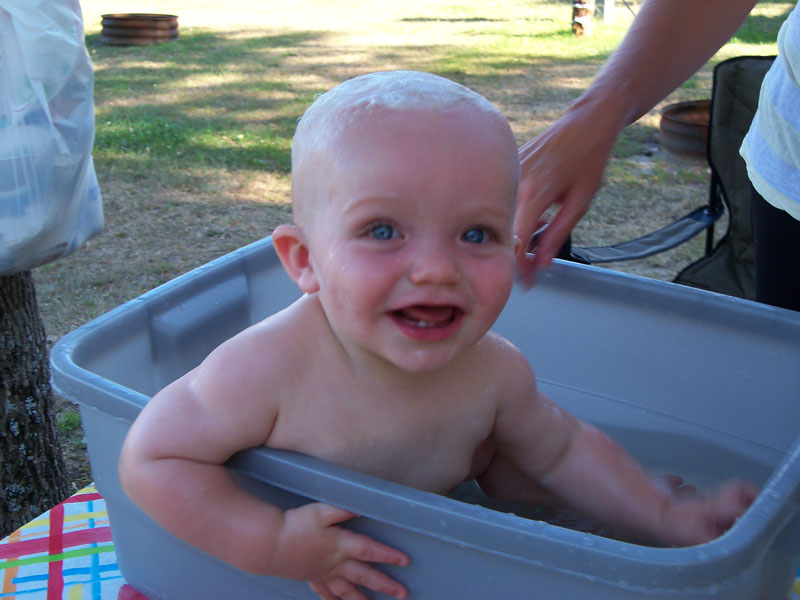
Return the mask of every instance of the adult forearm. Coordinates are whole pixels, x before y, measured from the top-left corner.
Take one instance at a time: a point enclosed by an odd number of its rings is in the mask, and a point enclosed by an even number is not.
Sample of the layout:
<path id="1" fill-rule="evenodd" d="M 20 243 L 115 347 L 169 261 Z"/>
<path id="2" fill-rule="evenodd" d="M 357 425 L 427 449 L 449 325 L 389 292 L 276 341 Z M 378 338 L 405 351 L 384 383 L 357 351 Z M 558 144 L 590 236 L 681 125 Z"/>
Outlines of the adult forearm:
<path id="1" fill-rule="evenodd" d="M 606 63 L 591 85 L 573 106 L 602 104 L 604 113 L 619 123 L 620 128 L 635 121 L 676 88 L 708 61 L 721 46 L 725 44 L 741 25 L 755 4 L 754 0 L 731 0 L 727 3 L 716 0 L 646 0 L 625 38 Z"/>
<path id="2" fill-rule="evenodd" d="M 601 182 L 604 169 L 616 138 L 622 129 L 643 115 L 697 70 L 726 42 L 742 23 L 754 4 L 754 0 L 734 0 L 724 3 L 719 0 L 646 0 L 625 38 L 603 67 L 587 90 L 569 106 L 561 118 L 541 134 L 520 148 L 521 170 L 514 227 L 516 235 L 527 243 L 542 224 L 542 216 L 551 205 L 558 208 L 538 242 L 533 257 L 522 253 L 518 264 L 518 272 L 523 283 L 532 284 L 532 273 L 549 264 L 579 219 L 585 214 Z M 574 164 L 582 165 L 576 173 Z"/>

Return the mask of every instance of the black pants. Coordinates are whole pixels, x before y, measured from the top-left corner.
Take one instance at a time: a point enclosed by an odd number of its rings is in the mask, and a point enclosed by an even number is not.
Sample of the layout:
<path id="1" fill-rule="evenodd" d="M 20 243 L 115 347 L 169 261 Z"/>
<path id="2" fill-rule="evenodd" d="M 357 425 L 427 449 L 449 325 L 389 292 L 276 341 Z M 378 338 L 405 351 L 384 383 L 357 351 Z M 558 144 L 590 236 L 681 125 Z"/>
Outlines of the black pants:
<path id="1" fill-rule="evenodd" d="M 785 211 L 776 208 L 764 200 L 755 190 L 751 188 L 751 217 L 755 256 L 756 278 L 756 298 L 760 302 L 784 308 L 800 311 L 800 222 Z"/>

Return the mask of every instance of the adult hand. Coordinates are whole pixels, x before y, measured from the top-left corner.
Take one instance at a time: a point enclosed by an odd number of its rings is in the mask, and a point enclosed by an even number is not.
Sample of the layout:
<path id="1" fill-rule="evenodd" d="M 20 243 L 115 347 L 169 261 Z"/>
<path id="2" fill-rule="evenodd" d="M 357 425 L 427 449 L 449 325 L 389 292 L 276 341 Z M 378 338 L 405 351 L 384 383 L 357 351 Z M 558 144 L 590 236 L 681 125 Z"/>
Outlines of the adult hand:
<path id="1" fill-rule="evenodd" d="M 586 212 L 601 182 L 603 172 L 616 136 L 623 127 L 637 120 L 707 61 L 741 25 L 756 0 L 714 0 L 699 3 L 694 0 L 646 0 L 622 42 L 605 64 L 590 86 L 559 120 L 543 133 L 520 149 L 521 175 L 515 224 L 515 231 L 527 249 L 532 234 L 539 228 L 541 215 L 551 206 L 559 207 L 552 221 L 540 238 L 534 256 L 519 255 L 518 272 L 522 281 L 531 284 L 535 269 L 547 267 L 576 223 Z"/>
<path id="2" fill-rule="evenodd" d="M 521 147 L 519 151 L 521 169 L 514 226 L 515 234 L 519 236 L 527 253 L 521 253 L 518 262 L 518 274 L 523 283 L 532 284 L 536 270 L 546 268 L 559 251 L 572 229 L 587 211 L 598 188 L 615 139 L 624 124 L 603 111 L 600 103 L 583 102 L 579 101 L 568 108 L 566 114 L 541 134 Z M 538 238 L 535 248 L 529 248 L 531 237 L 543 224 L 542 217 L 550 206 L 559 207 L 553 218 Z"/>

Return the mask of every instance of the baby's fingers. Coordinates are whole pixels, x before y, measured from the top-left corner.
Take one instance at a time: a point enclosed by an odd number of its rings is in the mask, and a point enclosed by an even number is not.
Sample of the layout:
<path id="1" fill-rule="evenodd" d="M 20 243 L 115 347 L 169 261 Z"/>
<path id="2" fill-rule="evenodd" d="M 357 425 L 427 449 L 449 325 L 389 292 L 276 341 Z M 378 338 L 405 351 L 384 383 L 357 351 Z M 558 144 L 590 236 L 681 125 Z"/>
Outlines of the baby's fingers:
<path id="1" fill-rule="evenodd" d="M 391 564 L 399 566 L 407 566 L 408 560 L 406 555 L 398 550 L 377 541 L 367 536 L 355 533 L 345 529 L 340 529 L 341 538 L 340 543 L 341 550 L 348 558 L 369 563 L 378 563 Z M 319 504 L 318 509 L 325 523 L 329 527 L 357 517 L 358 515 L 344 509 L 323 504 Z"/>
<path id="2" fill-rule="evenodd" d="M 365 563 L 357 561 L 349 561 L 344 566 L 342 570 L 342 576 L 348 582 L 403 600 L 407 597 L 407 591 L 403 585 Z M 341 595 L 342 598 L 350 598 L 348 596 Z M 356 595 L 351 597 L 358 598 Z"/>
<path id="3" fill-rule="evenodd" d="M 390 564 L 404 567 L 408 565 L 409 561 L 408 557 L 402 552 L 375 540 L 367 536 L 359 534 L 346 530 L 342 530 L 341 548 L 348 557 L 355 560 L 367 563 L 377 563 Z"/>
<path id="4" fill-rule="evenodd" d="M 402 585 L 380 572 L 363 563 L 355 561 L 349 561 L 342 569 L 341 576 L 326 582 L 309 582 L 310 588 L 323 600 L 367 600 L 367 597 L 355 586 L 360 586 L 404 600 L 407 596 L 407 591 Z"/>
<path id="5" fill-rule="evenodd" d="M 313 590 L 324 600 L 341 598 L 345 600 L 366 600 L 366 598 L 355 586 L 360 586 L 401 599 L 407 598 L 407 591 L 402 585 L 371 566 L 371 562 L 400 566 L 408 566 L 409 558 L 402 552 L 366 536 L 338 527 L 338 524 L 358 516 L 350 511 L 324 504 L 316 504 L 311 507 L 326 527 L 327 535 L 334 535 L 338 565 L 331 572 L 335 577 L 329 581 L 310 584 Z"/>
<path id="6" fill-rule="evenodd" d="M 735 522 L 747 509 L 755 499 L 758 493 L 758 489 L 750 484 L 739 482 L 732 482 L 723 486 L 716 495 L 714 499 L 714 510 L 717 524 L 722 533 L 732 526 Z"/>
<path id="7" fill-rule="evenodd" d="M 321 503 L 319 503 L 307 506 L 312 506 L 317 510 L 325 525 L 329 526 L 336 525 L 356 517 L 359 515 L 345 509 Z"/>
<path id="8" fill-rule="evenodd" d="M 310 589 L 314 592 L 323 600 L 368 600 L 366 596 L 362 593 L 351 583 L 341 578 L 326 582 L 309 582 Z"/>
<path id="9" fill-rule="evenodd" d="M 310 588 L 313 592 L 317 594 L 321 600 L 337 600 L 337 598 L 331 590 L 327 582 L 317 582 L 309 581 L 308 584 Z"/>
<path id="10" fill-rule="evenodd" d="M 697 496 L 697 489 L 692 485 L 688 483 L 679 475 L 667 474 L 656 477 L 656 481 L 660 485 L 674 496 L 682 497 Z"/>

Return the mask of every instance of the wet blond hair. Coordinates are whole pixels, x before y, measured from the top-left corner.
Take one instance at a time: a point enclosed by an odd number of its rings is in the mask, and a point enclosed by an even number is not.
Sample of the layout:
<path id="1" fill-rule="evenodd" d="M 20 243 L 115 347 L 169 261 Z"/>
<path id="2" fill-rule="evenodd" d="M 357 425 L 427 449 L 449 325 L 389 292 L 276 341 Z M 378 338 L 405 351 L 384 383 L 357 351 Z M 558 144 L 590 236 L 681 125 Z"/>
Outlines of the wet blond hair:
<path id="1" fill-rule="evenodd" d="M 513 141 L 510 128 L 505 118 L 493 104 L 476 92 L 460 84 L 433 74 L 415 71 L 383 71 L 359 76 L 344 82 L 318 97 L 300 118 L 292 143 L 292 192 L 294 221 L 302 227 L 306 220 L 307 199 L 319 190 L 320 172 L 324 172 L 324 165 L 335 159 L 335 145 L 351 125 L 381 111 L 387 112 L 425 111 L 435 115 L 467 111 L 482 114 L 504 127 Z"/>

